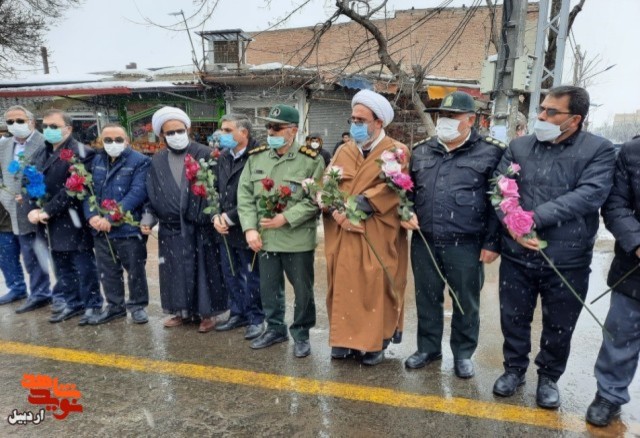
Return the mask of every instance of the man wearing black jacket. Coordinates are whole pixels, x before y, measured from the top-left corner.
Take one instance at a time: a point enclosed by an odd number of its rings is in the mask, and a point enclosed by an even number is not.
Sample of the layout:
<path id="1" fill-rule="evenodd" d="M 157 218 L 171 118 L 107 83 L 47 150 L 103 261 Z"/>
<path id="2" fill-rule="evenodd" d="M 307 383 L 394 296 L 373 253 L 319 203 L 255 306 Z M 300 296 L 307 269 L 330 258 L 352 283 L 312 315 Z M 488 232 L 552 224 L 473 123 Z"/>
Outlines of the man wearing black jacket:
<path id="1" fill-rule="evenodd" d="M 45 147 L 40 149 L 32 155 L 32 161 L 43 174 L 47 193 L 39 209 L 34 202 L 33 208 L 28 215 L 29 222 L 40 225 L 38 231 L 49 242 L 57 281 L 55 288 L 61 290 L 64 296 L 66 305 L 59 313 L 53 314 L 49 321 L 54 324 L 85 313 L 78 325 L 86 325 L 90 317 L 98 313 L 102 306 L 102 302 L 91 233 L 82 216 L 82 202 L 68 195 L 66 191 L 65 184 L 70 174 L 71 163 L 62 158 L 60 154 L 71 154 L 86 165 L 89 170 L 95 151 L 89 147 L 79 143 L 71 136 L 72 130 L 71 119 L 64 111 L 54 109 L 46 112 L 43 119 L 43 132 L 45 140 Z"/>
<path id="2" fill-rule="evenodd" d="M 245 339 L 254 339 L 262 333 L 263 329 L 264 314 L 261 303 L 259 270 L 257 260 L 254 267 L 250 270 L 254 253 L 248 246 L 241 227 L 237 209 L 237 192 L 240 176 L 248 158 L 248 151 L 258 145 L 251 137 L 252 126 L 250 120 L 242 115 L 229 114 L 222 117 L 221 124 L 220 146 L 223 151 L 218 160 L 217 172 L 218 178 L 217 182 L 221 208 L 220 213 L 214 217 L 214 228 L 225 237 L 228 245 L 221 244 L 221 262 L 225 283 L 230 295 L 230 317 L 226 322 L 216 327 L 216 331 L 226 331 L 246 326 Z"/>
<path id="3" fill-rule="evenodd" d="M 618 156 L 613 187 L 608 199 L 602 209 L 602 214 L 607 228 L 616 237 L 615 254 L 608 276 L 608 286 L 614 286 L 605 326 L 611 338 L 605 334 L 595 367 L 595 373 L 598 389 L 594 400 L 588 409 L 586 418 L 589 423 L 598 426 L 607 426 L 612 418 L 620 413 L 620 406 L 630 401 L 628 388 L 634 377 L 638 364 L 640 353 L 640 270 L 636 269 L 640 262 L 640 173 L 640 137 L 623 145 Z"/>
<path id="4" fill-rule="evenodd" d="M 511 163 L 517 163 L 522 167 L 516 179 L 519 188 L 520 206 L 526 211 L 533 212 L 534 230 L 538 237 L 518 237 L 512 233 L 503 232 L 502 240 L 499 290 L 505 373 L 497 379 L 493 388 L 494 394 L 507 397 L 513 395 L 518 387 L 524 383 L 531 347 L 531 326 L 538 295 L 541 299 L 543 325 L 539 352 L 535 360 L 538 370 L 536 401 L 540 407 L 554 409 L 560 406 L 559 390 L 556 383 L 565 370 L 570 350 L 571 337 L 582 308 L 581 304 L 544 259 L 540 251 L 544 252 L 583 299 L 587 292 L 593 248 L 599 223 L 598 210 L 607 198 L 612 185 L 615 156 L 614 148 L 610 141 L 583 131 L 582 126 L 589 109 L 589 96 L 585 89 L 572 86 L 562 86 L 551 89 L 539 108 L 537 120 L 534 127 L 535 134 L 514 139 L 502 158 L 496 174 L 504 174 Z M 541 241 L 546 241 L 548 246 L 542 250 Z"/>

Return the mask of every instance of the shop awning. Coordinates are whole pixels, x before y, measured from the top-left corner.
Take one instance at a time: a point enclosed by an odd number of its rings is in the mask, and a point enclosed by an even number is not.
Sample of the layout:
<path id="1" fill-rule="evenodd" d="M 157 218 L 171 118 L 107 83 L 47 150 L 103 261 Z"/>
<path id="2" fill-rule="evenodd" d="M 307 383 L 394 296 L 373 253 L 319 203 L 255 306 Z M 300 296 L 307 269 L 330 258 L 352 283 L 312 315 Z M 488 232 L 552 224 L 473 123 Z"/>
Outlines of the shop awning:
<path id="1" fill-rule="evenodd" d="M 463 91 L 469 94 L 474 97 L 479 98 L 483 96 L 479 89 L 480 88 L 475 88 L 455 86 L 431 85 L 427 85 L 427 92 L 431 100 L 440 99 L 444 98 L 448 94 L 455 91 Z"/>
<path id="2" fill-rule="evenodd" d="M 202 88 L 198 85 L 176 85 L 170 82 L 161 81 L 155 82 L 138 82 L 116 81 L 109 81 L 107 82 L 95 82 L 75 84 L 31 86 L 21 87 L 0 88 L 0 98 L 20 98 L 54 96 L 86 96 L 109 95 L 127 95 L 136 92 L 171 91 L 192 90 Z"/>

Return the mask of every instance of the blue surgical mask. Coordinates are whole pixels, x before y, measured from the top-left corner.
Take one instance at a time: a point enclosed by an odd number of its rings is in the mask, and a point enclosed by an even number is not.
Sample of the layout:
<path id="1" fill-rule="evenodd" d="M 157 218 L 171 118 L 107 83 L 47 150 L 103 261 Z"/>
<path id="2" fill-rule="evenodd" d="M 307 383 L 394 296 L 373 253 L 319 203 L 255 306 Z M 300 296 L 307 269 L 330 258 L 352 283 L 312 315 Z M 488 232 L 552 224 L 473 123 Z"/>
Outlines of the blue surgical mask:
<path id="1" fill-rule="evenodd" d="M 364 144 L 369 140 L 370 136 L 368 130 L 368 125 L 364 123 L 360 124 L 352 123 L 350 127 L 350 132 L 351 136 L 356 143 L 360 145 Z"/>
<path id="2" fill-rule="evenodd" d="M 45 128 L 43 132 L 43 135 L 46 141 L 52 144 L 56 144 L 62 141 L 63 140 L 63 136 L 62 131 L 60 128 L 54 129 L 49 128 Z"/>
<path id="3" fill-rule="evenodd" d="M 286 141 L 284 137 L 274 136 L 267 136 L 267 141 L 269 148 L 274 149 L 278 149 L 282 147 L 286 144 Z"/>
<path id="4" fill-rule="evenodd" d="M 221 148 L 230 149 L 234 149 L 238 144 L 238 142 L 233 138 L 233 134 L 229 133 L 226 133 L 219 136 L 219 144 Z"/>

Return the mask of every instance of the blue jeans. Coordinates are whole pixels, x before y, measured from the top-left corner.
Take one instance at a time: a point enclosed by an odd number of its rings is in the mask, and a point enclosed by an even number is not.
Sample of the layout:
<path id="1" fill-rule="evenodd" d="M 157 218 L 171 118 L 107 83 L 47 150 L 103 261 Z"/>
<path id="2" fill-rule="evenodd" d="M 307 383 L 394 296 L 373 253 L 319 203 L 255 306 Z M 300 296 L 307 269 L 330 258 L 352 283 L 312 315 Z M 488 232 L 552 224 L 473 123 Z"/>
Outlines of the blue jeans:
<path id="1" fill-rule="evenodd" d="M 239 316 L 248 320 L 249 324 L 261 324 L 264 320 L 264 313 L 262 308 L 260 292 L 260 277 L 257 259 L 252 273 L 250 270 L 254 252 L 248 249 L 235 248 L 229 245 L 229 256 L 224 243 L 220 243 L 220 256 L 222 269 L 226 288 L 229 292 L 230 310 L 230 316 Z M 235 271 L 235 277 L 231 271 L 229 259 L 230 257 Z"/>
<path id="2" fill-rule="evenodd" d="M 42 242 L 36 243 L 36 232 L 19 236 L 20 247 L 25 268 L 29 276 L 29 289 L 30 293 L 29 300 L 33 302 L 42 300 L 52 298 L 52 292 L 50 287 L 49 266 L 50 261 L 46 243 Z M 59 293 L 53 296 L 53 302 L 56 303 L 65 301 L 63 295 Z"/>
<path id="3" fill-rule="evenodd" d="M 8 291 L 7 293 L 17 297 L 26 296 L 27 291 L 22 268 L 20 261 L 20 246 L 18 238 L 11 232 L 0 232 L 0 270 L 2 271 Z"/>
<path id="4" fill-rule="evenodd" d="M 94 308 L 98 309 L 102 307 L 103 300 L 100 289 L 95 258 L 93 250 L 86 250 L 82 251 L 52 251 L 55 271 L 57 279 L 55 288 L 63 293 L 67 307 L 73 309 Z"/>

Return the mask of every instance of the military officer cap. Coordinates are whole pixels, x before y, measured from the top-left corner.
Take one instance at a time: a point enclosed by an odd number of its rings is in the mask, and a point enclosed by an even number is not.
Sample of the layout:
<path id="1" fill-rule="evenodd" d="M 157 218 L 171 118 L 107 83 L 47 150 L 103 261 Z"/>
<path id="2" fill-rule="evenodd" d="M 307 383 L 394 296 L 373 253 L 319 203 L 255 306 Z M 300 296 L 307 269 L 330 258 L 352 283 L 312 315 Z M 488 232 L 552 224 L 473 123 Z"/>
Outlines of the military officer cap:
<path id="1" fill-rule="evenodd" d="M 279 104 L 272 107 L 267 117 L 257 117 L 270 123 L 283 124 L 299 124 L 299 114 L 298 110 L 291 106 Z"/>
<path id="2" fill-rule="evenodd" d="M 459 91 L 455 91 L 445 96 L 442 101 L 439 107 L 435 108 L 427 108 L 424 112 L 439 112 L 462 113 L 473 113 L 476 111 L 475 107 L 475 103 L 472 96 L 465 92 Z"/>

